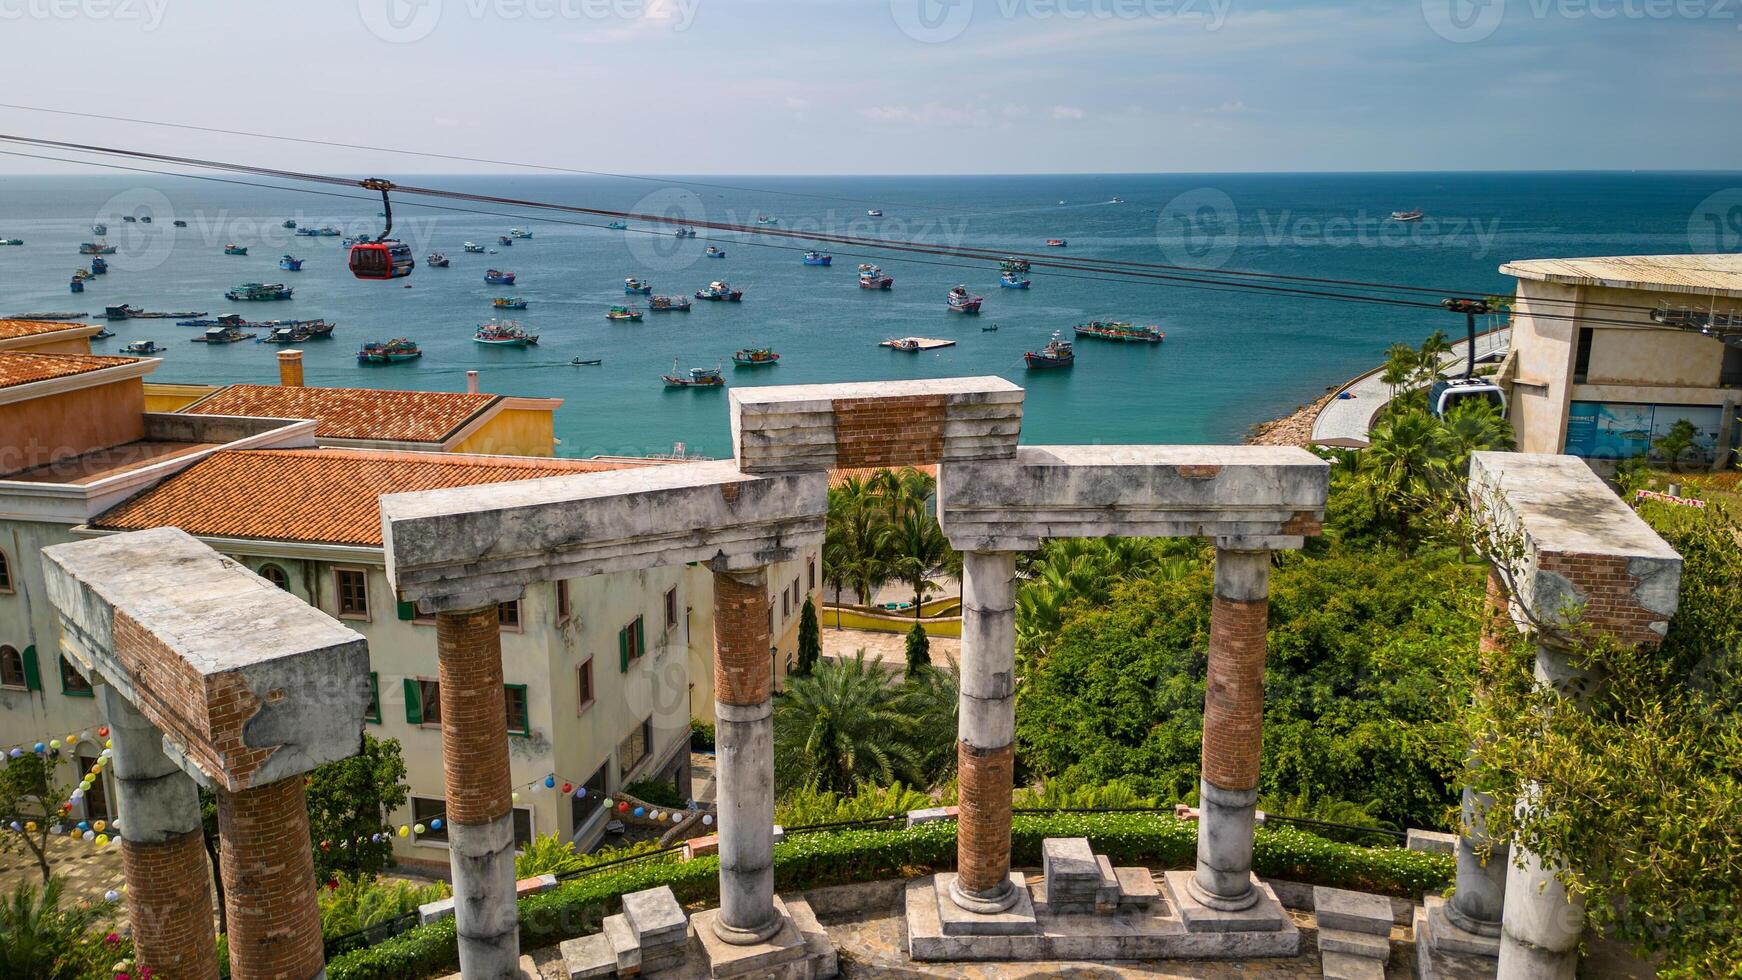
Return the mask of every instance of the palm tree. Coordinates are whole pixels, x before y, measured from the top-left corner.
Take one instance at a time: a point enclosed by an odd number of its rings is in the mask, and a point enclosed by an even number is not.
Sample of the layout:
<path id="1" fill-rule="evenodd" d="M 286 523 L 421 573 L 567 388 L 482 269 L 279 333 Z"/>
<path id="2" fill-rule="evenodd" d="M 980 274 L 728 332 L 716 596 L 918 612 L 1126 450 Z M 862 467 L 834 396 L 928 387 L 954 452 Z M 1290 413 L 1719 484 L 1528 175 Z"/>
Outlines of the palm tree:
<path id="1" fill-rule="evenodd" d="M 935 517 L 916 507 L 908 506 L 896 522 L 885 527 L 881 551 L 888 556 L 886 566 L 892 576 L 911 586 L 914 596 L 914 618 L 919 620 L 926 590 L 938 587 L 928 577 L 945 559 L 949 546 Z"/>
<path id="2" fill-rule="evenodd" d="M 837 541 L 836 572 L 855 588 L 861 603 L 872 603 L 875 591 L 888 577 L 882 546 L 882 500 L 874 483 L 855 477 L 850 477 L 829 491 L 828 524 L 833 525 Z"/>
<path id="3" fill-rule="evenodd" d="M 1436 330 L 1422 343 L 1418 353 L 1420 369 L 1425 381 L 1430 381 L 1438 375 L 1443 357 L 1450 354 L 1454 349 L 1446 334 L 1440 330 Z"/>
<path id="4" fill-rule="evenodd" d="M 851 793 L 859 783 L 886 785 L 898 779 L 911 781 L 920 771 L 922 753 L 917 743 L 922 721 L 909 711 L 903 689 L 891 683 L 891 676 L 875 663 L 867 663 L 863 649 L 850 660 L 822 660 L 809 677 L 789 677 L 785 690 L 776 697 L 773 717 L 777 788 L 784 790 L 809 784 L 823 790 Z"/>
<path id="5" fill-rule="evenodd" d="M 1447 476 L 1455 476 L 1460 481 L 1467 476 L 1470 456 L 1475 451 L 1498 450 L 1511 450 L 1515 444 L 1513 431 L 1496 406 L 1485 400 L 1467 399 L 1460 403 L 1441 420 L 1448 456 L 1448 464 L 1443 473 Z"/>
<path id="6" fill-rule="evenodd" d="M 1446 431 L 1435 418 L 1422 411 L 1409 411 L 1383 418 L 1371 431 L 1369 448 L 1363 452 L 1364 480 L 1380 509 L 1389 515 L 1402 553 L 1408 556 L 1412 518 L 1429 514 L 1434 487 L 1442 485 L 1442 475 L 1450 468 L 1449 449 Z"/>

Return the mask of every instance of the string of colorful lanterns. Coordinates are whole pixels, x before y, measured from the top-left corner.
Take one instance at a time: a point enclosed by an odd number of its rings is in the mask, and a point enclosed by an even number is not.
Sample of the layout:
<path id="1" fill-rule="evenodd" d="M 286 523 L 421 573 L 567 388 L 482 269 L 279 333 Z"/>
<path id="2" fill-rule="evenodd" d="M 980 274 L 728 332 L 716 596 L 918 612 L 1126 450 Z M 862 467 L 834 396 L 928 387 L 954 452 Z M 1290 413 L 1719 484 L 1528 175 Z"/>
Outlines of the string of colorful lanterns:
<path id="1" fill-rule="evenodd" d="M 68 796 L 56 809 L 69 819 L 74 805 L 82 801 L 100 777 L 113 755 L 108 726 L 100 726 L 96 735 L 103 740 L 101 753 Z M 109 844 L 112 836 L 106 831 L 119 830 L 120 821 L 80 820 L 70 827 L 60 822 L 51 823 L 47 829 L 52 836 L 65 835 L 73 839 L 81 839 L 101 848 Z M 32 753 L 58 759 L 63 743 L 61 739 L 52 738 L 34 742 L 28 750 Z M 6 829 L 22 834 L 37 833 L 38 822 L 12 820 L 5 825 Z M 71 750 L 84 741 L 92 741 L 90 730 L 84 730 L 77 734 L 67 734 L 63 747 Z M 25 748 L 21 744 L 5 751 L 7 759 L 16 759 L 25 755 Z"/>

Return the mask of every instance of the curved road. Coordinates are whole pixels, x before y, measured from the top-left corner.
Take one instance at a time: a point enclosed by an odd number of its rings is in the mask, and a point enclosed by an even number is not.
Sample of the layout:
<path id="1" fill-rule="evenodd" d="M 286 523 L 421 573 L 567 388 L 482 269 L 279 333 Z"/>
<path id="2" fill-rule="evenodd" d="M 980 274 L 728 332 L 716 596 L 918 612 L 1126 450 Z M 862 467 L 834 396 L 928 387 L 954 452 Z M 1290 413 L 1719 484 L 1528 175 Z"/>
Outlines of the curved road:
<path id="1" fill-rule="evenodd" d="M 1368 444 L 1368 432 L 1372 420 L 1391 398 L 1389 387 L 1380 380 L 1385 368 L 1380 367 L 1349 382 L 1321 409 L 1314 422 L 1311 440 L 1313 444 L 1347 448 L 1365 448 Z M 1477 358 L 1509 343 L 1510 331 L 1508 327 L 1476 335 Z M 1442 360 L 1442 364 L 1461 366 L 1465 358 L 1466 341 L 1458 341 Z"/>

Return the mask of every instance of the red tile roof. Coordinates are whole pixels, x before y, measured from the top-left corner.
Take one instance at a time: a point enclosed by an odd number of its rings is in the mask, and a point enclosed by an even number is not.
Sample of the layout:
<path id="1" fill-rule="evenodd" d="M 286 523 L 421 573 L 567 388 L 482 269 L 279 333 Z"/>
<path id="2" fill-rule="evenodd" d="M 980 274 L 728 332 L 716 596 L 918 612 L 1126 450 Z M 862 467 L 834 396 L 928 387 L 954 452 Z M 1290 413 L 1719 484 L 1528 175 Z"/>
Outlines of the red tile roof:
<path id="1" fill-rule="evenodd" d="M 317 438 L 363 439 L 440 444 L 499 399 L 498 395 L 419 391 L 236 384 L 227 386 L 183 409 L 184 413 L 317 420 Z"/>
<path id="2" fill-rule="evenodd" d="M 86 323 L 77 321 L 53 321 L 18 319 L 0 319 L 0 340 L 53 333 L 88 326 Z"/>
<path id="3" fill-rule="evenodd" d="M 635 464 L 567 459 L 323 448 L 279 450 L 235 450 L 216 453 L 91 521 L 92 527 L 129 531 L 175 525 L 193 535 L 380 547 L 382 540 L 377 498 L 382 494 L 513 481 L 625 468 Z"/>
<path id="4" fill-rule="evenodd" d="M 139 358 L 62 353 L 38 353 L 11 351 L 0 351 L 0 388 L 9 387 L 86 373 L 137 362 Z"/>

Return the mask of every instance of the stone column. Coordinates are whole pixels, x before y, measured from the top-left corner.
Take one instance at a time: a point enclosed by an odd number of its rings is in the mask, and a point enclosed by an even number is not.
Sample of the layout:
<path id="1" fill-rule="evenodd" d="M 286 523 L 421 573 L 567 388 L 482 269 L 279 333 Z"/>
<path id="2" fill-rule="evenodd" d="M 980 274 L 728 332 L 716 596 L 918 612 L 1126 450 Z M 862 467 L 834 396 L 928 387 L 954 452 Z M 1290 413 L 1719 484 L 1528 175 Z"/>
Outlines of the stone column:
<path id="1" fill-rule="evenodd" d="M 1261 896 L 1251 883 L 1252 849 L 1261 748 L 1268 599 L 1269 551 L 1225 548 L 1217 545 L 1203 728 L 1197 863 L 1188 888 L 1190 896 L 1213 910 L 1240 911 L 1255 905 Z"/>
<path id="2" fill-rule="evenodd" d="M 742 572 L 714 571 L 715 690 L 718 824 L 720 868 L 720 911 L 714 926 L 717 937 L 731 945 L 753 945 L 766 941 L 782 928 L 783 920 L 775 907 L 772 859 L 774 803 L 774 781 L 769 608 L 766 566 Z"/>
<path id="3" fill-rule="evenodd" d="M 270 978 L 308 980 L 326 975 L 303 776 L 298 774 L 260 787 L 234 792 L 218 789 L 217 798 L 229 954 L 232 980 L 266 980 Z"/>
<path id="4" fill-rule="evenodd" d="M 500 980 L 518 975 L 519 965 L 511 783 L 497 602 L 436 613 L 445 794 L 445 824 L 448 836 L 461 973 L 469 980 Z"/>
<path id="5" fill-rule="evenodd" d="M 154 974 L 203 980 L 219 977 L 208 863 L 196 783 L 164 754 L 160 732 L 108 684 L 98 686 L 111 736 L 112 764 L 120 815 L 119 836 L 136 963 Z"/>
<path id="6" fill-rule="evenodd" d="M 986 914 L 1002 912 L 1012 907 L 1019 898 L 1010 876 L 1011 822 L 1013 774 L 1015 637 L 1014 622 L 1015 553 L 964 551 L 958 755 L 959 781 L 958 874 L 951 884 L 950 897 L 961 909 Z"/>
<path id="7" fill-rule="evenodd" d="M 1466 786 L 1462 791 L 1461 816 L 1465 831 L 1458 839 L 1456 847 L 1456 887 L 1452 900 L 1444 906 L 1446 918 L 1457 928 L 1482 937 L 1499 937 L 1510 848 L 1503 842 L 1492 841 L 1486 836 L 1485 815 L 1492 802 L 1490 797 Z M 1497 568 L 1490 564 L 1487 579 L 1486 601 L 1478 642 L 1484 653 L 1493 653 L 1500 648 L 1512 626 L 1507 588 Z M 1485 861 L 1479 853 L 1485 845 L 1490 855 Z"/>

